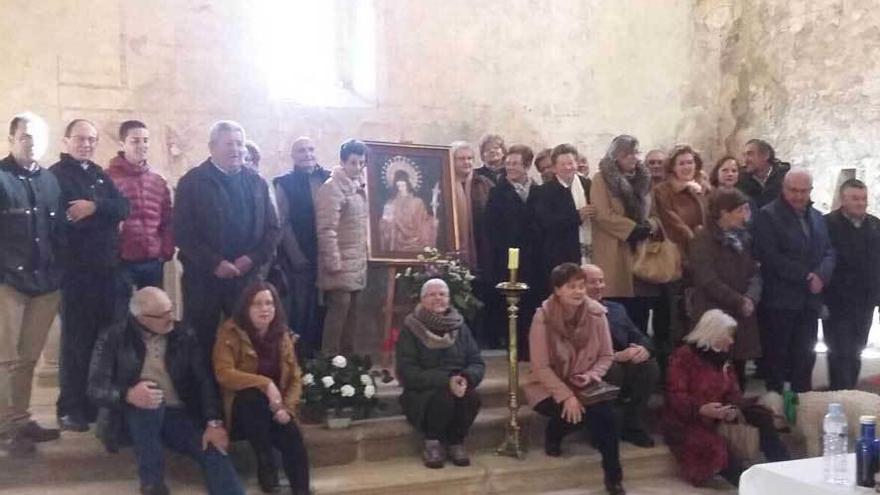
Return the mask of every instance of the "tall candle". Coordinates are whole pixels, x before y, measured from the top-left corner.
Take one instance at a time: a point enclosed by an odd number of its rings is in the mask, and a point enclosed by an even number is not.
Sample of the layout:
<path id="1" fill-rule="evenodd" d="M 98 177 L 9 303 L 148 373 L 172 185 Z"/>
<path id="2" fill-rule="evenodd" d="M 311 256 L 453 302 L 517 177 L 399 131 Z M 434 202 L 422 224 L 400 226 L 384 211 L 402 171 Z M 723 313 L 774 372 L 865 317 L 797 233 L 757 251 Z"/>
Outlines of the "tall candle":
<path id="1" fill-rule="evenodd" d="M 509 248 L 508 253 L 508 269 L 515 270 L 519 268 L 519 248 Z"/>

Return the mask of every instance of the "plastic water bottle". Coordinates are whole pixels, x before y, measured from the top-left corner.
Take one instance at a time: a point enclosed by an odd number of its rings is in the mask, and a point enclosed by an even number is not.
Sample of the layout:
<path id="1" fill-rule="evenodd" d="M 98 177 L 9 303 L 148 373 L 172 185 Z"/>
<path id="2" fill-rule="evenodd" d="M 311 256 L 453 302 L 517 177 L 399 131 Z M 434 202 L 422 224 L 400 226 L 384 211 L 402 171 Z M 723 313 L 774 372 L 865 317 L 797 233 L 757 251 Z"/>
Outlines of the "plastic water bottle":
<path id="1" fill-rule="evenodd" d="M 840 403 L 830 403 L 823 424 L 823 446 L 824 478 L 826 482 L 837 484 L 849 484 L 847 463 L 848 437 L 847 419 Z"/>

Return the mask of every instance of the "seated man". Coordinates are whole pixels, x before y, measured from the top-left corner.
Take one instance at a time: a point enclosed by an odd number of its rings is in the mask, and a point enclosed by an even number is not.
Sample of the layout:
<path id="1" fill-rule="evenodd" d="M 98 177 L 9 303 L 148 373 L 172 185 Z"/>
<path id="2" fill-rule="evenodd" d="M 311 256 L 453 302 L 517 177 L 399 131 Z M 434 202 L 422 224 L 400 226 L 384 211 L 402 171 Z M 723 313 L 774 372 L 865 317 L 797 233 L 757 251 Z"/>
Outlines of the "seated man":
<path id="1" fill-rule="evenodd" d="M 603 270 L 595 265 L 590 264 L 582 266 L 586 275 L 587 295 L 606 306 L 608 323 L 614 352 L 612 365 L 605 377 L 606 381 L 621 388 L 621 392 L 618 401 L 623 417 L 621 439 L 641 447 L 653 447 L 655 442 L 645 430 L 642 419 L 649 399 L 659 377 L 659 367 L 653 356 L 654 351 L 649 338 L 638 329 L 628 316 L 623 305 L 603 299 L 605 286 Z"/>
<path id="2" fill-rule="evenodd" d="M 163 445 L 190 456 L 199 462 L 204 472 L 208 491 L 211 495 L 224 494 L 244 495 L 244 490 L 226 453 L 228 438 L 221 419 L 223 415 L 213 381 L 194 333 L 173 320 L 172 303 L 165 292 L 155 287 L 146 287 L 134 293 L 130 301 L 128 318 L 113 325 L 105 331 L 95 345 L 89 376 L 88 395 L 101 409 L 97 431 L 109 452 L 115 452 L 123 440 L 131 437 L 137 458 L 141 495 L 164 495 L 170 493 L 164 482 Z"/>

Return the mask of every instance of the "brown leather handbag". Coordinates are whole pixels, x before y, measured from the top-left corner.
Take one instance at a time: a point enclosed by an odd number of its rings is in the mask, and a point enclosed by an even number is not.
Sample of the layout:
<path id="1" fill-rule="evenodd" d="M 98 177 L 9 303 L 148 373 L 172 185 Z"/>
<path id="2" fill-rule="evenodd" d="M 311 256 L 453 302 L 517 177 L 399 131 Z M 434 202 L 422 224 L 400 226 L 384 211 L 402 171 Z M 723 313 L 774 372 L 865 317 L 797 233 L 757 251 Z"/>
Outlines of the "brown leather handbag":
<path id="1" fill-rule="evenodd" d="M 620 388 L 616 386 L 603 381 L 591 384 L 584 388 L 580 389 L 576 389 L 576 395 L 583 406 L 589 406 L 603 402 L 612 401 L 616 399 L 620 392 Z"/>

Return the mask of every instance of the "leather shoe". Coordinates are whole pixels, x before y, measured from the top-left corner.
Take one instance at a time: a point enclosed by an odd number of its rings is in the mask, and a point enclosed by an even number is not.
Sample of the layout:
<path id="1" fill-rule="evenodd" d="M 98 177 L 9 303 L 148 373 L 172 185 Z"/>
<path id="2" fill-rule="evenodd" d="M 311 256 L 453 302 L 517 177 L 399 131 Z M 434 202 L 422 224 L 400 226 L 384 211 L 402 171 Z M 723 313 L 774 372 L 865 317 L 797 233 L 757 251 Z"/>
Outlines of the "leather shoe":
<path id="1" fill-rule="evenodd" d="M 36 453 L 36 448 L 34 442 L 29 438 L 17 432 L 12 434 L 0 441 L 0 449 L 6 452 L 11 457 L 30 457 Z"/>
<path id="2" fill-rule="evenodd" d="M 26 437 L 35 443 L 40 443 L 58 440 L 60 437 L 60 430 L 53 428 L 46 428 L 41 426 L 36 422 L 31 420 L 18 430 L 18 434 Z"/>
<path id="3" fill-rule="evenodd" d="M 622 482 L 616 482 L 612 483 L 605 483 L 606 492 L 610 495 L 626 495 L 626 492 L 621 483 Z"/>
<path id="4" fill-rule="evenodd" d="M 462 467 L 470 465 L 470 460 L 466 449 L 463 444 L 454 444 L 449 446 L 448 451 L 450 459 L 454 465 Z"/>
<path id="5" fill-rule="evenodd" d="M 444 468 L 445 456 L 444 450 L 439 440 L 425 440 L 424 444 L 423 459 L 425 466 L 432 469 Z"/>
<path id="6" fill-rule="evenodd" d="M 142 484 L 140 487 L 140 491 L 141 495 L 170 495 L 170 492 L 167 486 L 163 482 L 158 484 Z"/>
<path id="7" fill-rule="evenodd" d="M 78 432 L 80 433 L 89 431 L 89 424 L 83 418 L 73 415 L 65 415 L 58 418 L 58 423 L 61 430 L 66 431 Z"/>
<path id="8" fill-rule="evenodd" d="M 642 448 L 650 448 L 655 446 L 655 440 L 643 430 L 626 430 L 621 434 L 621 439 Z"/>

